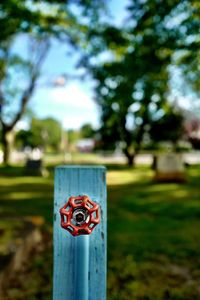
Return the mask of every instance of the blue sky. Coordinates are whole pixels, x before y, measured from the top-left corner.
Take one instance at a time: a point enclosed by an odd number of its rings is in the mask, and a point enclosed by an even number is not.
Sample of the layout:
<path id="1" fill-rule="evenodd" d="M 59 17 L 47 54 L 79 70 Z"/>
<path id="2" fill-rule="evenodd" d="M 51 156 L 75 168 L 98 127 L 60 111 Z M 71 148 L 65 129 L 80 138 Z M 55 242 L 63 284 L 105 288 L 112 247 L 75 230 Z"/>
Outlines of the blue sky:
<path id="1" fill-rule="evenodd" d="M 90 122 L 96 129 L 99 125 L 99 108 L 95 103 L 92 88 L 92 82 L 89 80 L 83 81 L 71 79 L 67 81 L 65 86 L 52 88 L 45 86 L 45 85 L 38 87 L 29 104 L 29 106 L 39 118 L 43 118 L 51 116 L 55 118 L 61 122 L 64 128 L 69 129 L 77 129 L 84 124 Z M 67 49 L 66 45 L 62 45 L 55 42 L 51 48 L 42 69 L 43 79 L 47 82 L 54 80 L 64 73 L 75 74 L 79 71 L 75 67 L 77 56 L 68 53 L 69 49 Z M 117 24 L 121 23 L 125 16 L 125 8 L 129 0 L 110 0 L 108 3 L 112 20 Z M 17 49 L 23 52 L 26 46 L 24 42 L 18 42 Z M 24 120 L 18 124 L 18 127 L 26 127 L 26 121 Z"/>

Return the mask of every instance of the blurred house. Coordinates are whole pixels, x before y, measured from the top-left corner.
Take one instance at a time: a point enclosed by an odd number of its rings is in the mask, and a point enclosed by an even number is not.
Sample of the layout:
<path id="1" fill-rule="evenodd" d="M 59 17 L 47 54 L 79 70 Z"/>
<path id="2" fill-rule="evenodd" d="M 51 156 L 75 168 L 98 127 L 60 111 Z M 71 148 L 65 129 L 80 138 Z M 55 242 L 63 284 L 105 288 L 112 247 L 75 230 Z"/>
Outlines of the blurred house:
<path id="1" fill-rule="evenodd" d="M 199 150 L 200 150 L 200 119 L 198 118 L 194 118 L 185 123 L 185 129 L 187 137 L 187 138 L 191 144 L 194 149 Z"/>
<path id="2" fill-rule="evenodd" d="M 94 139 L 86 138 L 85 139 L 81 139 L 77 141 L 76 145 L 76 149 L 80 152 L 86 153 L 91 152 L 94 150 L 95 145 L 95 141 Z"/>

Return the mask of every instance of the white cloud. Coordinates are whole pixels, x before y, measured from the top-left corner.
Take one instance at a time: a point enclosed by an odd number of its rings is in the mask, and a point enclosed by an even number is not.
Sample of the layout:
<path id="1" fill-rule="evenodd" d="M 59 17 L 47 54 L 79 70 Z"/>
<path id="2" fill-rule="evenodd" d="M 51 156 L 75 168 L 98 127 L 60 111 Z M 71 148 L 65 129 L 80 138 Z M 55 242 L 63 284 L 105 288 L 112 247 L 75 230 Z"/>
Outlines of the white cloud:
<path id="1" fill-rule="evenodd" d="M 28 130 L 29 127 L 27 121 L 25 120 L 20 120 L 16 125 L 15 129 L 16 131 L 23 130 Z"/>
<path id="2" fill-rule="evenodd" d="M 45 105 L 47 109 L 50 105 L 51 107 L 55 106 L 62 107 L 73 109 L 95 109 L 93 108 L 97 106 L 96 105 L 92 99 L 92 96 L 90 92 L 86 92 L 79 84 L 78 84 L 73 83 L 69 84 L 65 87 L 58 87 L 50 89 L 48 88 L 39 89 L 36 93 L 33 98 L 33 100 L 36 106 L 41 107 Z"/>
<path id="3" fill-rule="evenodd" d="M 98 127 L 99 121 L 98 107 L 92 99 L 90 91 L 85 91 L 85 87 L 83 87 L 79 84 L 72 83 L 64 87 L 60 87 L 52 89 L 42 89 L 38 90 L 34 97 L 32 102 L 32 106 L 37 115 L 42 118 L 49 116 L 54 117 L 62 123 L 64 128 L 71 128 L 75 129 L 79 128 L 85 123 L 91 123 L 93 126 Z"/>
<path id="4" fill-rule="evenodd" d="M 190 109 L 191 107 L 192 102 L 191 98 L 182 96 L 180 96 L 177 100 L 178 105 L 185 109 Z"/>
<path id="5" fill-rule="evenodd" d="M 65 117 L 62 121 L 62 124 L 65 129 L 79 129 L 83 124 L 88 123 L 92 124 L 94 128 L 97 128 L 98 126 L 98 119 L 96 115 L 94 114 L 89 116 L 91 117 L 89 118 L 84 114 L 80 115 L 66 115 L 66 119 Z"/>
<path id="6" fill-rule="evenodd" d="M 56 88 L 49 91 L 48 98 L 49 101 L 52 101 L 57 104 L 62 104 L 75 108 L 79 108 L 89 109 L 94 107 L 95 105 L 93 101 L 90 96 L 85 93 L 80 87 L 80 86 L 75 84 L 71 84 L 64 88 Z"/>

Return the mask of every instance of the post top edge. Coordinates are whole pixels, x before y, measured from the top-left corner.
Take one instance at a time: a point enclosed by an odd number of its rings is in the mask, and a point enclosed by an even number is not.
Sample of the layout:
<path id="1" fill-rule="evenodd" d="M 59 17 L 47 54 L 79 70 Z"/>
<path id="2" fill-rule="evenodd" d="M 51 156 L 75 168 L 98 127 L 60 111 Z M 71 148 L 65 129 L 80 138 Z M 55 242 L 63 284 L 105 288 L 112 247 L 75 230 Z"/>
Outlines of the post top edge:
<path id="1" fill-rule="evenodd" d="M 99 169 L 106 170 L 106 167 L 105 166 L 97 165 L 58 165 L 60 166 L 56 166 L 55 169 Z"/>

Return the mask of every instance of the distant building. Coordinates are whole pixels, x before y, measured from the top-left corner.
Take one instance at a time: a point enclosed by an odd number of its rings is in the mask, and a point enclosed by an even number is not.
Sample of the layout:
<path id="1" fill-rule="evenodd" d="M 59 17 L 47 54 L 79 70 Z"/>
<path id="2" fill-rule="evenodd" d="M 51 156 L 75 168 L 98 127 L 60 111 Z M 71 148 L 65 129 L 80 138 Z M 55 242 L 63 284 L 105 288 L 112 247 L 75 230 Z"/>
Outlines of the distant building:
<path id="1" fill-rule="evenodd" d="M 76 142 L 76 147 L 79 152 L 83 152 L 85 153 L 92 152 L 94 150 L 95 144 L 95 140 L 87 138 L 88 139 L 82 139 L 78 140 L 77 144 Z"/>

